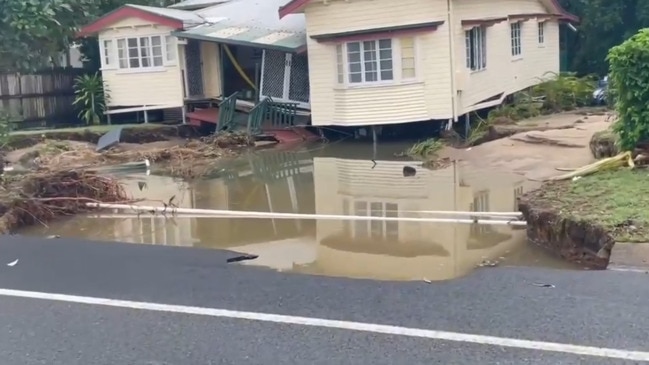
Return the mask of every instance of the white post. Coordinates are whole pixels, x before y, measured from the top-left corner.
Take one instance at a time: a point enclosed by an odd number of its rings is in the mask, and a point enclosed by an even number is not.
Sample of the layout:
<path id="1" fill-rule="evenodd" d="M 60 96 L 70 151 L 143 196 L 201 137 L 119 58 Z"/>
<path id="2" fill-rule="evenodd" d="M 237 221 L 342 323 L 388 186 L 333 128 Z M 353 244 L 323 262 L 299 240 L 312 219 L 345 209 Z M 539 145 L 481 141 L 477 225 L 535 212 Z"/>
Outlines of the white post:
<path id="1" fill-rule="evenodd" d="M 144 123 L 147 124 L 148 124 L 148 110 L 146 108 L 146 104 L 144 107 L 145 109 L 143 110 L 144 114 Z"/>

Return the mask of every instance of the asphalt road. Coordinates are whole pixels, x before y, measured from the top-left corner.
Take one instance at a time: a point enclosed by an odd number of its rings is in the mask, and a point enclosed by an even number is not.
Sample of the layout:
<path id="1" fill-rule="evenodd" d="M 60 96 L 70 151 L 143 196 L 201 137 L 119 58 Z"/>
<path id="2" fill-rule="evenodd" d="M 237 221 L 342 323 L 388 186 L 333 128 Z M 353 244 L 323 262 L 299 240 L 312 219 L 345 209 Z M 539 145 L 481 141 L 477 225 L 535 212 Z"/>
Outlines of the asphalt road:
<path id="1" fill-rule="evenodd" d="M 649 274 L 630 272 L 586 272 L 520 268 L 485 268 L 458 280 L 428 284 L 424 282 L 396 283 L 284 274 L 262 269 L 225 263 L 234 254 L 222 251 L 108 243 L 93 243 L 62 239 L 46 240 L 0 235 L 0 365 L 59 364 L 63 365 L 324 364 L 398 364 L 549 364 L 640 364 L 641 360 L 620 360 L 626 356 L 649 356 Z M 591 356 L 599 347 L 622 350 L 610 358 Z M 587 355 L 579 354 L 585 350 L 570 345 L 588 346 Z M 553 288 L 536 286 L 532 283 L 554 284 Z M 534 341 L 522 345 L 514 340 Z M 363 324 L 390 325 L 371 327 Z M 18 259 L 16 266 L 6 265 Z"/>

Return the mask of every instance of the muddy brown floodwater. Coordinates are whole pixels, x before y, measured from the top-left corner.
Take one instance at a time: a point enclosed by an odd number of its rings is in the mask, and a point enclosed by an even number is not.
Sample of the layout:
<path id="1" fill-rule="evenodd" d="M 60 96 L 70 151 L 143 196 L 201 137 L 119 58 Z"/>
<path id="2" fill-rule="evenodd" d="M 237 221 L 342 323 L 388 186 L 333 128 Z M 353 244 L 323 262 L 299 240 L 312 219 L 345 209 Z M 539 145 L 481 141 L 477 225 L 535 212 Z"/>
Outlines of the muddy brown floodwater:
<path id="1" fill-rule="evenodd" d="M 526 243 L 524 230 L 502 225 L 479 225 L 418 222 L 176 217 L 172 219 L 113 211 L 75 217 L 53 223 L 49 227 L 35 226 L 24 230 L 22 234 L 86 238 L 96 240 L 224 249 L 260 256 L 240 264 L 268 267 L 277 270 L 323 275 L 390 280 L 447 280 L 465 275 L 477 267 L 500 265 L 545 266 L 570 269 L 574 267 Z M 296 151 L 264 151 L 233 161 L 215 176 L 189 183 L 163 176 L 132 175 L 123 180 L 133 197 L 167 201 L 171 196 L 179 207 L 190 208 L 352 215 L 418 217 L 421 211 L 517 211 L 516 197 L 534 186 L 519 175 L 503 173 L 460 163 L 447 168 L 433 171 L 418 167 L 412 162 L 394 160 L 393 153 L 403 150 L 404 145 L 381 145 L 381 155 L 373 156 L 372 145 L 336 143 L 324 148 Z M 407 165 L 416 167 L 416 176 L 403 177 L 403 168 Z M 138 189 L 140 182 L 146 182 L 146 188 Z"/>

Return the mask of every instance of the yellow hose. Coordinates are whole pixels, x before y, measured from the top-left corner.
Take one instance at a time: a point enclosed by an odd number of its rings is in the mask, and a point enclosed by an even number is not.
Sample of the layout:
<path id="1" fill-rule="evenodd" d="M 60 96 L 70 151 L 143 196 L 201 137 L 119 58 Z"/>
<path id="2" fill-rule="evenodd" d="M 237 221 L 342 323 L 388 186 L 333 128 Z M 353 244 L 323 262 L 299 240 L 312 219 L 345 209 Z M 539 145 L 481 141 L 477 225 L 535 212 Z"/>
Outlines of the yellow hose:
<path id="1" fill-rule="evenodd" d="M 222 45 L 228 57 L 235 68 L 243 79 L 256 91 L 257 91 L 257 87 L 255 85 L 245 73 L 244 71 L 232 54 L 227 45 L 224 44 Z"/>

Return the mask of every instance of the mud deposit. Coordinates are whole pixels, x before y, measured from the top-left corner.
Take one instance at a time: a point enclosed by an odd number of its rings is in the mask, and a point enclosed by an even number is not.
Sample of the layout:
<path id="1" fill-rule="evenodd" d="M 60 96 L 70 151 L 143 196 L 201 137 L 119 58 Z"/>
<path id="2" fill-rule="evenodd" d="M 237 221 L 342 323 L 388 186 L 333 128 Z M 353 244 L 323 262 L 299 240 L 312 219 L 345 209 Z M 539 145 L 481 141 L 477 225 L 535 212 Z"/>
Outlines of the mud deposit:
<path id="1" fill-rule="evenodd" d="M 101 136 L 107 131 L 95 131 L 88 129 L 80 129 L 78 130 L 49 131 L 42 133 L 19 134 L 11 136 L 8 149 L 20 149 L 30 147 L 42 142 L 46 139 L 53 140 L 64 140 L 82 142 L 86 142 L 96 144 Z M 159 126 L 143 128 L 123 128 L 120 140 L 125 143 L 147 143 L 161 141 L 165 141 L 175 137 L 187 137 L 194 136 L 191 130 L 171 126 L 159 125 Z"/>
<path id="2" fill-rule="evenodd" d="M 583 265 L 592 269 L 605 269 L 608 265 L 611 251 L 615 243 L 614 239 L 605 228 L 594 223 L 565 215 L 559 208 L 553 206 L 544 199 L 544 191 L 540 189 L 527 193 L 519 199 L 519 208 L 527 222 L 527 236 L 529 241 L 550 251 L 560 256 L 567 261 Z"/>

